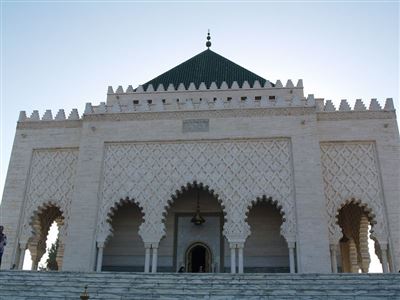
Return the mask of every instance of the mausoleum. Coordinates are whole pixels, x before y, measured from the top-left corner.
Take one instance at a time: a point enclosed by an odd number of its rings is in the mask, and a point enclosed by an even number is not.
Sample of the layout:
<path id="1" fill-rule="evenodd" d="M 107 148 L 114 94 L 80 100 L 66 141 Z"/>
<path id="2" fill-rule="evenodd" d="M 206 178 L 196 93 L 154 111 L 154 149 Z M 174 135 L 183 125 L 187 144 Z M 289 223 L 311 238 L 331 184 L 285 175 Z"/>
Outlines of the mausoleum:
<path id="1" fill-rule="evenodd" d="M 280 272 L 305 273 L 368 272 L 370 261 L 368 242 L 370 232 L 385 273 L 400 269 L 400 218 L 399 133 L 392 99 L 363 101 L 357 98 L 352 106 L 344 99 L 337 108 L 332 101 L 304 94 L 303 80 L 272 81 L 253 73 L 211 50 L 209 39 L 206 50 L 138 87 L 108 87 L 106 102 L 87 103 L 82 115 L 75 109 L 68 113 L 61 109 L 56 113 L 49 110 L 40 115 L 38 111 L 20 113 L 1 206 L 1 220 L 8 238 L 1 269 L 22 268 L 26 248 L 30 251 L 34 270 L 45 251 L 46 237 L 51 224 L 56 221 L 59 229 L 59 247 L 57 261 L 60 271 L 101 271 L 176 272 L 180 269 L 186 272 Z"/>

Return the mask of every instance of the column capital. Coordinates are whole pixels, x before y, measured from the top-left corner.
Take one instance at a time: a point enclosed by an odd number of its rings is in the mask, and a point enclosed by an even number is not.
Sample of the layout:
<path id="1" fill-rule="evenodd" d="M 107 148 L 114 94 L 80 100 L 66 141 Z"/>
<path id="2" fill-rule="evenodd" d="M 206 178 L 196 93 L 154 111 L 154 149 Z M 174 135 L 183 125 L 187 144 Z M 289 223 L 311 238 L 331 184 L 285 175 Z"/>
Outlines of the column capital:
<path id="1" fill-rule="evenodd" d="M 380 243 L 379 241 L 379 245 L 382 251 L 383 250 L 387 250 L 388 248 L 388 244 L 386 243 Z"/>
<path id="2" fill-rule="evenodd" d="M 330 249 L 332 252 L 336 252 L 337 250 L 338 244 L 334 243 L 330 243 Z"/>
<path id="3" fill-rule="evenodd" d="M 27 248 L 27 246 L 28 242 L 26 241 L 19 241 L 19 248 L 22 250 L 26 250 Z"/>
<path id="4" fill-rule="evenodd" d="M 244 247 L 244 242 L 238 242 L 240 243 L 236 243 L 236 247 L 239 249 L 243 249 Z"/>

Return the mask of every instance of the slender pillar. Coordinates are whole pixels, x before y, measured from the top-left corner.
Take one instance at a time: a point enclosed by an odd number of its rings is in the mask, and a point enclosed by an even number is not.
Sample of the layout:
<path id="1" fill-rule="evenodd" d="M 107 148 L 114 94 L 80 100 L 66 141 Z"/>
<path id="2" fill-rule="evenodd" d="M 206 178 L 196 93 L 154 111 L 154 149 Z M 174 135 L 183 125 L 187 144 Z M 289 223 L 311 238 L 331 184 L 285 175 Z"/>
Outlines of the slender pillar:
<path id="1" fill-rule="evenodd" d="M 33 270 L 34 271 L 38 269 L 38 265 L 39 261 L 36 260 L 32 262 L 31 270 Z"/>
<path id="2" fill-rule="evenodd" d="M 350 238 L 348 243 L 349 247 L 350 266 L 350 272 L 353 273 L 358 273 L 359 268 L 358 264 L 357 255 L 357 250 L 356 245 L 353 238 Z"/>
<path id="3" fill-rule="evenodd" d="M 145 273 L 149 273 L 150 271 L 150 245 L 146 245 L 145 248 L 145 264 L 144 271 Z"/>
<path id="4" fill-rule="evenodd" d="M 98 243 L 97 247 L 98 247 L 97 263 L 96 266 L 96 272 L 101 272 L 103 256 L 104 243 Z"/>
<path id="5" fill-rule="evenodd" d="M 337 246 L 336 244 L 332 244 L 330 245 L 331 257 L 331 261 L 332 273 L 336 273 L 338 272 L 337 265 Z"/>
<path id="6" fill-rule="evenodd" d="M 243 272 L 244 274 L 243 258 L 243 245 L 238 245 L 238 273 L 242 274 Z"/>
<path id="7" fill-rule="evenodd" d="M 295 244 L 294 242 L 290 242 L 288 243 L 289 253 L 289 257 L 290 269 L 290 273 L 295 273 L 295 253 L 294 255 Z"/>
<path id="8" fill-rule="evenodd" d="M 231 273 L 234 274 L 236 273 L 236 250 L 235 246 L 237 245 L 231 245 Z"/>
<path id="9" fill-rule="evenodd" d="M 387 245 L 385 244 L 381 244 L 381 251 L 382 263 L 383 273 L 387 273 L 389 272 L 388 267 L 387 250 Z"/>
<path id="10" fill-rule="evenodd" d="M 19 258 L 18 269 L 21 270 L 23 269 L 23 266 L 25 254 L 26 246 L 27 246 L 26 243 L 21 243 L 19 244 L 20 248 L 20 254 Z"/>
<path id="11" fill-rule="evenodd" d="M 156 273 L 157 271 L 157 258 L 158 254 L 157 252 L 158 248 L 157 247 L 153 247 L 155 248 L 152 248 L 153 253 L 151 254 L 153 254 L 152 259 L 152 273 Z"/>

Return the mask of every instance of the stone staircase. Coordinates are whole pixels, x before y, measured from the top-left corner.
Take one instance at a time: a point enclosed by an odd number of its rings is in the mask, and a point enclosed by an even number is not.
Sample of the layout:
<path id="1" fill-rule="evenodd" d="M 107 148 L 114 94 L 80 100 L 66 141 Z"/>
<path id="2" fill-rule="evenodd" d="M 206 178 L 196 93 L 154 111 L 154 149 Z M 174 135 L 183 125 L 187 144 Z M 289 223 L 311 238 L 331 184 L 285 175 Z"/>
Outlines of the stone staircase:
<path id="1" fill-rule="evenodd" d="M 156 274 L 107 272 L 97 273 L 54 272 L 14 271 L 0 271 L 0 300 L 74 299 L 78 300 L 86 284 L 88 287 L 88 292 L 90 299 L 142 299 L 213 299 L 217 300 L 230 299 L 306 300 L 320 299 L 339 300 L 380 300 L 385 299 L 400 300 L 400 274 L 260 274 L 201 274 L 192 274 L 160 273 Z"/>

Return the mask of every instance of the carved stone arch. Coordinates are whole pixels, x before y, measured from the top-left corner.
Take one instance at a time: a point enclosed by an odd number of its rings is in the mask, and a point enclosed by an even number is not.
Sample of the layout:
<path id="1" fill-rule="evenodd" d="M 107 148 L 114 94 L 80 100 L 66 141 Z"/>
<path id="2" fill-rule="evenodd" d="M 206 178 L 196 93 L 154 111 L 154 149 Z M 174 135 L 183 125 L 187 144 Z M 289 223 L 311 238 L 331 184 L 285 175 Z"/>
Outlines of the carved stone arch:
<path id="1" fill-rule="evenodd" d="M 225 208 L 226 208 L 223 200 L 215 190 L 210 188 L 208 185 L 204 185 L 202 182 L 198 183 L 197 181 L 191 181 L 193 182 L 189 182 L 185 185 L 181 185 L 180 189 L 176 189 L 175 191 L 167 201 L 165 206 L 164 207 L 162 215 L 162 222 L 164 223 L 169 210 L 172 205 L 177 199 L 179 196 L 193 188 L 197 188 L 203 191 L 207 192 L 215 198 L 221 207 L 222 210 L 224 215 L 224 221 L 226 221 L 227 213 Z"/>
<path id="2" fill-rule="evenodd" d="M 229 242 L 242 241 L 250 233 L 244 220 L 245 216 L 246 204 L 258 195 L 267 194 L 286 202 L 288 206 L 294 209 L 293 186 L 290 140 L 282 138 L 277 139 L 185 141 L 181 142 L 156 142 L 114 143 L 106 144 L 105 149 L 102 198 L 99 215 L 103 216 L 108 213 L 109 204 L 127 196 L 135 198 L 142 206 L 146 216 L 145 221 L 140 228 L 140 235 L 148 243 L 158 243 L 165 234 L 165 229 L 162 221 L 164 212 L 172 195 L 177 190 L 181 190 L 181 184 L 195 181 L 213 189 L 223 203 L 226 221 L 224 225 L 223 233 Z M 102 218 L 97 228 L 106 226 Z"/>
<path id="3" fill-rule="evenodd" d="M 384 218 L 382 214 L 376 212 L 380 210 L 376 202 L 366 202 L 362 201 L 360 197 L 349 197 L 343 201 L 337 204 L 334 209 L 335 213 L 331 218 L 330 223 L 330 236 L 331 244 L 337 244 L 343 235 L 342 230 L 339 225 L 339 221 L 338 219 L 340 211 L 342 208 L 349 204 L 354 204 L 360 207 L 367 215 L 369 221 L 371 225 L 371 237 L 376 241 L 381 244 L 388 244 L 388 238 L 386 230 L 386 224 Z"/>
<path id="4" fill-rule="evenodd" d="M 64 246 L 66 233 L 65 224 L 66 224 L 65 211 L 56 201 L 48 201 L 43 203 L 34 210 L 30 216 L 27 223 L 30 230 L 30 235 L 25 232 L 25 238 L 27 238 L 27 245 L 29 250 L 30 250 L 33 263 L 33 269 L 36 269 L 40 259 L 46 251 L 46 241 L 49 230 L 53 222 L 56 222 L 58 229 L 58 244 L 57 259 L 58 268 L 61 269 L 64 250 Z"/>
<path id="5" fill-rule="evenodd" d="M 322 172 L 324 184 L 324 189 L 328 219 L 329 240 L 331 245 L 336 245 L 342 236 L 341 230 L 337 223 L 336 215 L 342 204 L 353 199 L 362 199 L 362 203 L 366 204 L 372 211 L 375 216 L 374 220 L 373 229 L 375 238 L 381 243 L 388 243 L 388 236 L 386 220 L 385 218 L 386 214 L 383 203 L 383 196 L 375 143 L 366 141 L 364 142 L 325 142 L 320 144 L 321 154 Z"/>
<path id="6" fill-rule="evenodd" d="M 112 226 L 112 221 L 115 214 L 119 208 L 126 204 L 130 203 L 135 204 L 138 208 L 141 214 L 143 221 L 141 227 L 145 221 L 146 214 L 143 208 L 138 201 L 134 198 L 125 197 L 120 199 L 119 201 L 111 202 L 107 208 L 103 210 L 105 212 L 99 217 L 101 218 L 100 222 L 100 226 L 98 227 L 96 239 L 97 243 L 101 243 L 104 245 L 112 236 L 114 232 Z"/>
<path id="7" fill-rule="evenodd" d="M 367 203 L 363 203 L 360 199 L 352 198 L 351 198 L 341 203 L 337 209 L 335 217 L 336 219 L 336 223 L 337 225 L 339 221 L 338 219 L 340 211 L 342 208 L 349 204 L 354 204 L 363 209 L 363 212 L 365 212 L 372 226 L 377 223 L 376 218 L 376 216 L 373 211 L 372 208 L 369 207 Z"/>
<path id="8" fill-rule="evenodd" d="M 163 207 L 162 216 L 160 222 L 163 229 L 164 237 L 165 233 L 165 223 L 167 215 L 168 215 L 168 211 L 176 200 L 177 200 L 179 196 L 193 188 L 197 188 L 208 193 L 215 198 L 220 206 L 224 216 L 224 228 L 229 219 L 229 215 L 226 207 L 224 198 L 219 195 L 223 194 L 223 193 L 212 188 L 207 184 L 202 183 L 204 182 L 199 182 L 196 180 L 188 182 L 184 185 L 182 185 L 174 191 L 165 203 L 165 206 Z"/>
<path id="9" fill-rule="evenodd" d="M 272 204 L 278 211 L 282 218 L 282 222 L 280 232 L 287 242 L 295 242 L 296 238 L 296 228 L 295 224 L 294 213 L 291 208 L 285 207 L 284 203 L 271 197 L 268 197 L 265 195 L 257 198 L 253 200 L 247 205 L 245 215 L 246 215 L 245 220 L 246 223 L 249 227 L 247 220 L 250 211 L 256 203 L 264 202 Z"/>
<path id="10" fill-rule="evenodd" d="M 37 234 L 37 222 L 40 215 L 50 208 L 56 208 L 60 211 L 62 219 L 66 218 L 64 217 L 65 213 L 63 208 L 58 204 L 57 203 L 52 201 L 48 201 L 39 206 L 35 209 L 31 215 L 29 221 L 29 225 L 33 228 L 32 233 L 33 235 Z M 51 216 L 50 216 L 48 217 L 53 217 Z"/>

